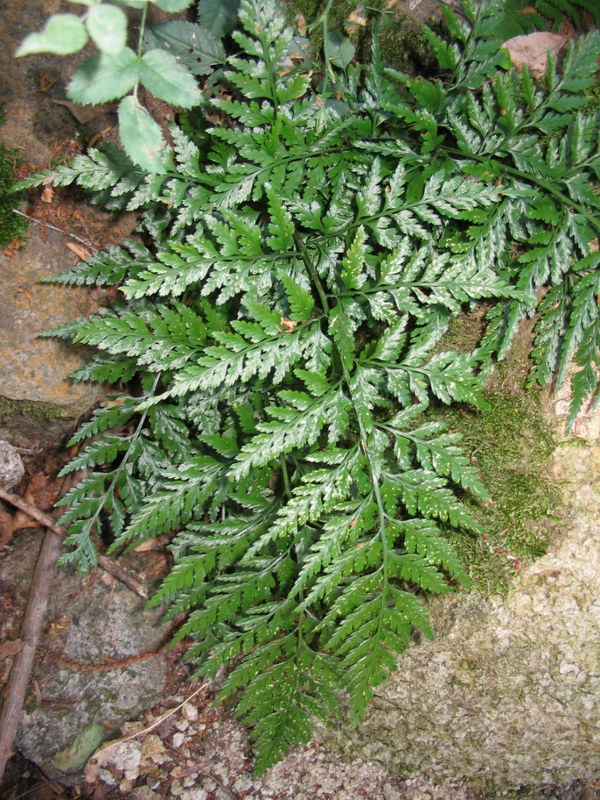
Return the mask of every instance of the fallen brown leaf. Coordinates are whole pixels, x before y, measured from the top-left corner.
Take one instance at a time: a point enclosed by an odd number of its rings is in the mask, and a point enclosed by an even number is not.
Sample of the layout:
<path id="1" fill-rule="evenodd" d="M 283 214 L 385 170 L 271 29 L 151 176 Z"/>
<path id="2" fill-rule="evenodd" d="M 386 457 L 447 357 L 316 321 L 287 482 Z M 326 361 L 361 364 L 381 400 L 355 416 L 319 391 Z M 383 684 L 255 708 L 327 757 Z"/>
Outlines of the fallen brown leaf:
<path id="1" fill-rule="evenodd" d="M 508 50 L 513 65 L 519 70 L 526 64 L 534 78 L 541 78 L 545 73 L 547 61 L 547 55 L 550 51 L 554 57 L 564 48 L 569 38 L 565 33 L 536 32 L 530 34 L 513 37 L 505 42 L 502 47 Z"/>
<path id="2" fill-rule="evenodd" d="M 83 260 L 89 259 L 93 255 L 88 249 L 81 245 L 74 242 L 67 241 L 66 245 L 77 257 Z"/>
<path id="3" fill-rule="evenodd" d="M 87 105 L 80 105 L 69 101 L 52 99 L 53 104 L 61 105 L 68 109 L 75 119 L 81 124 L 85 124 L 99 117 L 116 111 L 118 106 L 115 102 L 96 105 L 91 106 Z"/>
<path id="4" fill-rule="evenodd" d="M 145 541 L 133 549 L 133 552 L 145 552 L 162 551 L 171 540 L 173 536 L 167 535 L 162 535 Z"/>
<path id="5" fill-rule="evenodd" d="M 19 639 L 15 640 L 6 642 L 0 646 L 0 661 L 1 661 L 15 654 L 20 651 L 23 645 L 22 641 Z"/>
<path id="6" fill-rule="evenodd" d="M 15 294 L 25 299 L 28 304 L 30 308 L 33 308 L 33 302 L 32 293 L 31 289 L 27 288 L 20 287 L 15 290 Z"/>
<path id="7" fill-rule="evenodd" d="M 38 81 L 38 87 L 40 91 L 44 93 L 48 91 L 56 82 L 56 78 L 50 74 L 45 72 L 41 72 L 39 76 Z"/>
<path id="8" fill-rule="evenodd" d="M 307 37 L 307 22 L 305 17 L 303 13 L 298 13 L 295 19 L 295 24 L 299 34 L 303 37 Z"/>
<path id="9" fill-rule="evenodd" d="M 51 185 L 46 185 L 42 191 L 41 200 L 46 203 L 51 204 L 54 198 L 54 191 Z"/>
<path id="10" fill-rule="evenodd" d="M 30 480 L 24 495 L 24 499 L 40 510 L 46 512 L 52 509 L 62 487 L 62 479 L 57 479 L 51 480 L 47 477 L 43 475 L 33 475 Z M 13 521 L 13 531 L 18 531 L 23 529 L 40 527 L 40 523 L 32 518 L 24 512 L 19 510 L 14 516 Z"/>
<path id="11" fill-rule="evenodd" d="M 4 546 L 9 542 L 12 537 L 14 529 L 13 525 L 14 521 L 13 515 L 12 515 L 4 508 L 0 507 L 0 547 Z"/>
<path id="12" fill-rule="evenodd" d="M 15 236 L 7 246 L 3 249 L 2 254 L 7 258 L 11 258 L 15 255 L 16 251 L 20 250 L 23 245 L 23 243 L 19 237 Z"/>
<path id="13" fill-rule="evenodd" d="M 281 331 L 282 332 L 290 333 L 296 328 L 298 323 L 290 319 L 281 316 L 280 321 L 280 325 L 282 326 Z"/>
<path id="14" fill-rule="evenodd" d="M 350 15 L 348 17 L 347 22 L 351 25 L 362 27 L 366 27 L 368 23 L 364 4 L 361 4 L 351 11 Z"/>

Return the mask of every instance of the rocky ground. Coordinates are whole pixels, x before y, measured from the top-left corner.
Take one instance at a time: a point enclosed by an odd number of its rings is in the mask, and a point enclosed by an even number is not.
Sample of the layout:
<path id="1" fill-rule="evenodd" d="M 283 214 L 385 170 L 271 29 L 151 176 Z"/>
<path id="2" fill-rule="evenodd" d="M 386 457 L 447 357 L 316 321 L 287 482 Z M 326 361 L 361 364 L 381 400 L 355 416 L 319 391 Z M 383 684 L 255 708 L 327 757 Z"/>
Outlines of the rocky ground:
<path id="1" fill-rule="evenodd" d="M 408 688 L 412 667 L 426 696 L 429 665 L 447 665 L 457 653 L 454 641 L 477 605 L 478 630 L 490 630 L 500 618 L 506 623 L 525 617 L 525 601 L 553 610 L 540 599 L 539 587 L 553 582 L 562 593 L 561 608 L 576 603 L 568 620 L 587 619 L 589 627 L 576 629 L 582 647 L 558 663 L 559 694 L 577 685 L 580 662 L 591 659 L 576 715 L 567 703 L 562 736 L 549 749 L 554 760 L 545 773 L 531 769 L 544 732 L 525 749 L 520 731 L 534 730 L 524 706 L 519 723 L 499 739 L 488 770 L 497 787 L 481 788 L 485 764 L 470 772 L 465 750 L 478 751 L 477 739 L 469 743 L 451 732 L 467 725 L 442 716 L 418 723 L 401 709 L 414 701 L 393 682 L 377 697 L 373 714 L 355 737 L 333 737 L 322 730 L 310 745 L 295 752 L 263 778 L 252 777 L 252 757 L 244 731 L 227 712 L 211 703 L 218 687 L 190 681 L 190 670 L 181 659 L 183 648 L 167 649 L 171 629 L 143 607 L 143 599 L 101 569 L 82 577 L 66 569 L 58 572 L 16 743 L 17 749 L 0 789 L 1 799 L 92 798 L 96 800 L 179 798 L 186 800 L 353 800 L 360 797 L 387 800 L 499 800 L 503 797 L 566 800 L 599 800 L 600 756 L 595 761 L 598 661 L 597 595 L 594 591 L 600 572 L 595 566 L 600 518 L 597 471 L 590 466 L 600 458 L 600 415 L 583 416 L 576 430 L 584 445 L 560 442 L 549 468 L 566 488 L 566 499 L 575 509 L 563 536 L 542 561 L 526 567 L 509 597 L 482 601 L 467 595 L 451 613 L 438 612 L 439 639 L 428 650 L 419 645 L 401 670 Z M 39 192 L 22 211 L 33 218 L 26 244 L 0 254 L 0 357 L 3 373 L 0 402 L 0 438 L 9 444 L 0 453 L 2 464 L 10 462 L 12 490 L 48 512 L 62 485 L 53 477 L 68 456 L 62 443 L 78 417 L 98 399 L 97 389 L 69 384 L 65 377 L 86 357 L 54 341 L 37 339 L 39 332 L 85 314 L 106 301 L 101 295 L 40 284 L 39 279 L 63 270 L 93 250 L 129 234 L 133 220 L 108 218 L 71 195 Z M 87 128 L 60 101 L 64 99 L 66 63 L 41 55 L 17 64 L 11 59 L 16 43 L 62 5 L 56 0 L 16 4 L 0 0 L 3 24 L 0 40 L 0 100 L 6 107 L 8 124 L 0 133 L 8 144 L 20 147 L 25 164 L 37 168 L 79 151 L 89 140 L 110 130 L 111 117 L 91 119 Z M 0 503 L 0 688 L 7 681 L 43 531 L 21 511 Z M 160 548 L 131 553 L 123 563 L 150 593 L 167 567 Z M 472 714 L 482 720 L 469 731 L 485 730 L 486 718 L 476 684 L 505 683 L 510 672 L 497 669 L 471 669 Z M 566 642 L 559 624 L 546 614 L 547 631 L 558 655 Z M 503 771 L 513 735 L 522 759 Z M 389 732 L 379 723 L 394 694 L 393 727 Z M 551 411 L 559 424 L 566 398 L 559 398 Z M 582 591 L 572 591 L 569 569 L 583 586 Z M 433 674 L 431 694 L 444 690 Z M 400 729 L 406 747 L 393 750 Z M 524 648 L 524 662 L 538 657 Z M 467 641 L 476 649 L 478 632 Z M 379 725 L 379 740 L 368 732 Z M 518 769 L 527 788 L 519 788 Z M 463 673 L 455 669 L 450 684 Z M 546 738 L 557 737 L 549 726 Z"/>

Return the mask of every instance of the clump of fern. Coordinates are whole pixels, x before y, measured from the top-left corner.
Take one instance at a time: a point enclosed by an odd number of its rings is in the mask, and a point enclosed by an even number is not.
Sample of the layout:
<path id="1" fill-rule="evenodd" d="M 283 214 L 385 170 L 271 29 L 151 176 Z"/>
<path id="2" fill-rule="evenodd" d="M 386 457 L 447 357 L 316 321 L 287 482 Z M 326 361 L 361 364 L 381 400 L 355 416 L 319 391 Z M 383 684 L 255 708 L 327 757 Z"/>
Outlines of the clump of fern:
<path id="1" fill-rule="evenodd" d="M 208 100 L 210 124 L 172 128 L 173 146 L 159 171 L 146 172 L 117 150 L 93 151 L 50 175 L 56 186 L 76 182 L 98 193 L 112 207 L 139 210 L 148 240 L 110 248 L 55 279 L 66 284 L 119 286 L 123 301 L 54 333 L 98 349 L 73 378 L 113 383 L 117 390 L 76 433 L 70 443 L 91 440 L 63 471 L 87 470 L 87 475 L 62 501 L 69 550 L 62 560 L 85 570 L 98 559 L 93 537 L 106 518 L 114 536 L 113 551 L 171 531 L 174 566 L 150 604 L 168 606 L 168 616 L 188 615 L 175 639 L 189 637 L 198 675 L 210 675 L 235 660 L 219 697 L 236 699 L 236 712 L 251 728 L 260 773 L 311 736 L 311 717 L 336 714 L 340 689 L 347 695 L 351 722 L 358 723 L 374 688 L 390 674 L 414 630 L 432 636 L 425 608 L 415 591 L 446 593 L 467 577 L 445 535 L 449 528 L 477 532 L 479 527 L 463 500 L 467 493 L 484 502 L 489 497 L 457 436 L 427 417 L 431 403 L 484 405 L 479 371 L 505 355 L 521 319 L 539 312 L 533 380 L 562 382 L 572 358 L 582 368 L 574 376 L 572 421 L 585 400 L 598 392 L 600 256 L 588 247 L 599 231 L 599 202 L 589 182 L 600 177 L 599 117 L 578 112 L 596 71 L 600 35 L 594 31 L 570 46 L 559 71 L 550 57 L 544 81 L 513 71 L 500 44 L 515 21 L 503 0 L 465 1 L 460 15 L 444 7 L 449 39 L 424 31 L 441 65 L 438 80 L 417 79 L 386 69 L 375 38 L 370 68 L 349 65 L 331 80 L 288 58 L 293 35 L 273 0 L 242 0 L 235 42 L 238 50 Z M 484 340 L 472 355 L 435 349 L 453 315 L 479 300 L 492 304 Z"/>

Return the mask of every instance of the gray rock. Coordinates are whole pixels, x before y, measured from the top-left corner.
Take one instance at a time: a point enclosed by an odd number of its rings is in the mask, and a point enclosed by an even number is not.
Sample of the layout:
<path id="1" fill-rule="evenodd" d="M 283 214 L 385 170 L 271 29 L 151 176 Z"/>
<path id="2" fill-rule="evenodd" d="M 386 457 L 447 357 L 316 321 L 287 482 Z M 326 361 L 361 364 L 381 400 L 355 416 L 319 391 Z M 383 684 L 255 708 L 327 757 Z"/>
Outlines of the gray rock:
<path id="1" fill-rule="evenodd" d="M 162 609 L 145 610 L 144 601 L 124 586 L 95 569 L 85 578 L 64 567 L 59 570 L 51 596 L 46 635 L 39 648 L 44 658 L 37 658 L 32 678 L 39 691 L 32 695 L 24 710 L 15 745 L 25 757 L 38 764 L 53 777 L 64 777 L 51 764 L 54 755 L 72 745 L 77 735 L 94 720 L 104 725 L 108 735 L 128 720 L 135 718 L 162 698 L 167 674 L 167 663 L 163 645 L 169 629 L 160 622 Z M 0 584 L 15 601 L 11 606 L 26 600 L 26 584 L 31 575 L 41 540 L 35 533 L 16 534 L 9 553 L 0 563 Z M 128 563 L 122 558 L 123 566 L 133 571 L 141 571 L 140 555 Z M 16 622 L 8 638 L 17 638 Z"/>
<path id="2" fill-rule="evenodd" d="M 65 235 L 49 229 L 43 238 L 39 228 L 33 226 L 29 234 L 27 245 L 9 259 L 0 255 L 0 306 L 4 309 L 0 319 L 0 359 L 3 365 L 2 395 L 7 399 L 54 406 L 56 413 L 74 417 L 93 405 L 99 395 L 97 386 L 86 384 L 73 384 L 68 381 L 69 374 L 81 364 L 87 355 L 86 351 L 69 346 L 60 340 L 39 338 L 41 333 L 96 310 L 92 294 L 87 290 L 39 283 L 42 279 L 65 270 L 76 263 L 78 259 L 65 245 Z"/>
<path id="3" fill-rule="evenodd" d="M 428 21 L 433 17 L 439 16 L 440 8 L 440 4 L 439 0 L 397 0 L 393 7 L 396 14 L 400 15 L 404 15 L 416 23 L 424 23 Z"/>
<path id="4" fill-rule="evenodd" d="M 48 769 L 48 762 L 55 753 L 70 745 L 80 730 L 94 720 L 100 721 L 110 729 L 138 716 L 143 710 L 153 705 L 161 698 L 166 680 L 166 660 L 164 652 L 159 649 L 167 631 L 159 622 L 161 610 L 145 611 L 143 601 L 119 583 L 110 589 L 97 579 L 91 587 L 72 596 L 72 581 L 61 580 L 62 585 L 52 600 L 61 630 L 50 639 L 44 660 L 38 667 L 35 676 L 41 688 L 41 699 L 25 710 L 17 738 L 17 746 L 24 756 Z"/>
<path id="5" fill-rule="evenodd" d="M 10 258 L 0 253 L 0 360 L 2 364 L 2 384 L 0 388 L 0 435 L 33 448 L 59 440 L 69 424 L 60 425 L 59 416 L 76 417 L 88 410 L 100 396 L 97 386 L 71 384 L 67 377 L 86 357 L 83 349 L 76 350 L 57 340 L 39 338 L 39 334 L 97 309 L 89 291 L 41 284 L 41 279 L 66 270 L 79 260 L 67 247 L 68 236 L 48 228 L 44 231 L 32 222 L 24 246 Z M 55 0 L 26 0 L 22 3 L 0 0 L 0 76 L 0 104 L 4 110 L 5 124 L 0 127 L 0 137 L 9 147 L 18 147 L 23 159 L 42 168 L 57 156 L 56 143 L 63 147 L 72 139 L 76 146 L 79 134 L 76 120 L 67 109 L 52 100 L 64 100 L 69 76 L 81 54 L 64 60 L 48 53 L 16 60 L 13 54 L 27 33 L 43 28 L 49 14 L 59 11 L 74 11 L 69 3 Z M 39 410 L 45 418 L 46 426 L 28 422 Z M 11 414 L 7 413 L 5 399 L 20 402 L 10 404 Z M 69 147 L 61 152 L 63 158 L 69 154 Z M 25 410 L 19 414 L 19 403 Z"/>
<path id="6" fill-rule="evenodd" d="M 20 481 L 24 474 L 24 466 L 18 451 L 7 441 L 0 439 L 0 488 L 9 489 L 16 485 Z"/>

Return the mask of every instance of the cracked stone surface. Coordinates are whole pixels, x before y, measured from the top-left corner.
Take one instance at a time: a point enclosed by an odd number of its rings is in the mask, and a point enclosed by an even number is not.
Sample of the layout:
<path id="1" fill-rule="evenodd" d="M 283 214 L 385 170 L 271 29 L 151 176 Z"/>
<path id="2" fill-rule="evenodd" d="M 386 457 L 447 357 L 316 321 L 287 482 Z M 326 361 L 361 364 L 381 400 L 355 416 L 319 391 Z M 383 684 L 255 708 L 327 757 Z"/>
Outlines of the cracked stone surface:
<path id="1" fill-rule="evenodd" d="M 152 706 L 163 696 L 167 674 L 167 660 L 164 645 L 169 626 L 161 623 L 162 609 L 145 610 L 145 601 L 121 584 L 96 569 L 84 578 L 67 568 L 59 569 L 52 592 L 44 639 L 39 650 L 31 685 L 37 687 L 28 694 L 16 742 L 18 750 L 53 776 L 63 774 L 52 767 L 50 760 L 54 754 L 70 745 L 81 730 L 95 720 L 105 724 L 107 730 L 112 730 Z M 0 587 L 6 600 L 1 633 L 9 640 L 17 638 L 21 615 L 42 536 L 36 530 L 17 533 L 6 557 L 0 560 Z"/>

